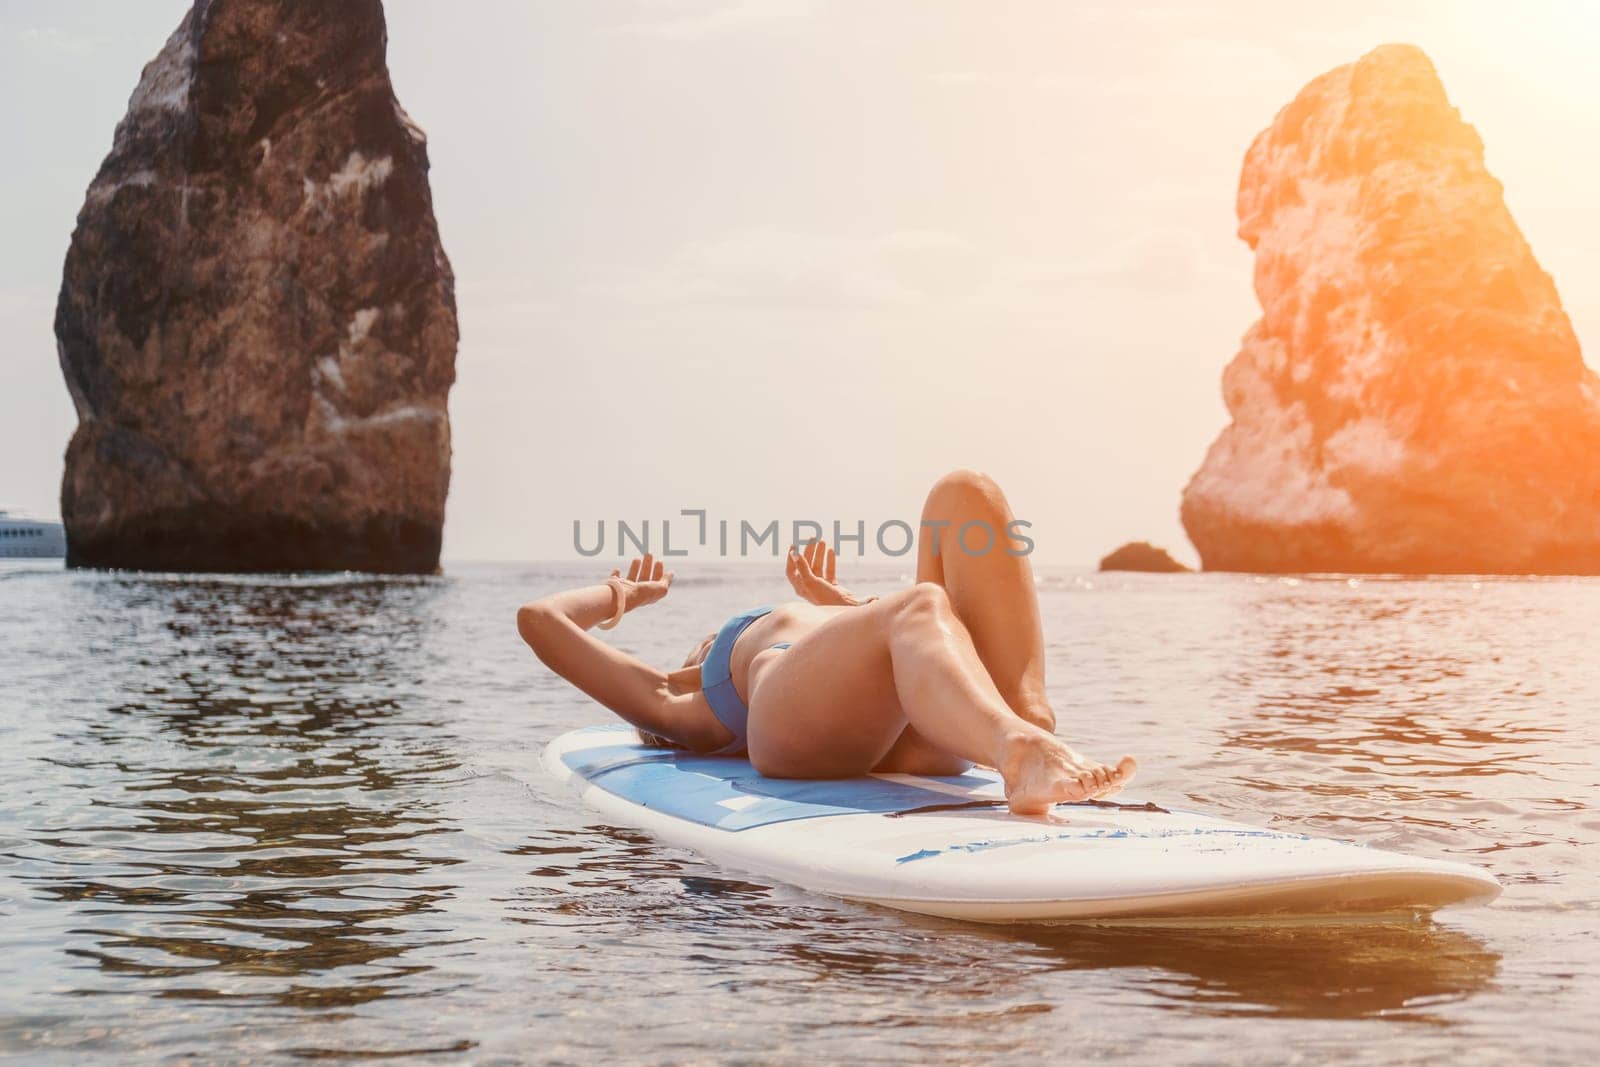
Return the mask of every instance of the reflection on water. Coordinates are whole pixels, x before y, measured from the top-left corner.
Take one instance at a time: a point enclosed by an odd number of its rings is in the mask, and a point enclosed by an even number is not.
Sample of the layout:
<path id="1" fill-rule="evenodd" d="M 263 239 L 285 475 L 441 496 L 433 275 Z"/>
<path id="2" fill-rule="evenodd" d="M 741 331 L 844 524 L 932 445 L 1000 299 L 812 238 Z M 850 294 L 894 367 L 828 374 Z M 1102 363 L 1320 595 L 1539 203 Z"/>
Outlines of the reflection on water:
<path id="1" fill-rule="evenodd" d="M 34 716 L 33 762 L 49 771 L 46 791 L 24 791 L 6 808 L 21 824 L 6 826 L 8 876 L 37 902 L 53 902 L 74 916 L 61 952 L 94 966 L 67 969 L 61 996 L 110 996 L 141 978 L 159 998 L 307 1009 L 346 1008 L 386 996 L 416 996 L 427 988 L 416 949 L 452 943 L 438 905 L 456 889 L 448 870 L 461 860 L 430 848 L 433 835 L 448 831 L 423 787 L 460 770 L 449 724 L 409 707 L 400 695 L 417 684 L 440 587 L 434 582 L 311 581 L 284 585 L 261 580 L 64 578 L 88 655 L 55 681 L 66 690 L 65 716 Z M 72 710 L 73 698 L 91 685 L 110 699 L 83 711 Z"/>
<path id="2" fill-rule="evenodd" d="M 1376 1046 L 1399 1058 L 1438 1058 L 1443 1050 L 1519 1050 L 1557 1059 L 1591 1028 L 1586 1003 L 1600 988 L 1588 924 L 1600 898 L 1594 843 L 1599 668 L 1584 653 L 1584 627 L 1600 620 L 1596 583 L 1424 583 L 1058 576 L 1043 583 L 1054 697 L 1066 732 L 1089 748 L 1142 756 L 1141 795 L 1310 832 L 1487 863 L 1509 887 L 1501 904 L 1432 921 L 1293 925 L 980 927 L 832 901 L 720 869 L 633 831 L 603 826 L 537 772 L 539 744 L 602 713 L 535 668 L 509 625 L 517 601 L 565 583 L 582 569 L 482 565 L 442 579 L 189 578 L 0 572 L 0 1049 L 69 1055 L 404 1056 L 444 1058 L 850 1060 L 1051 1055 L 1088 1041 L 1106 1058 L 1252 1059 L 1238 1019 L 1275 1019 L 1260 1060 L 1291 1042 L 1331 1054 Z M 734 569 L 681 580 L 657 614 L 617 632 L 620 645 L 663 663 L 729 609 L 781 596 L 781 576 Z"/>
<path id="3" fill-rule="evenodd" d="M 402 959 L 415 945 L 443 942 L 420 932 L 421 922 L 453 888 L 443 877 L 453 858 L 428 854 L 428 836 L 442 826 L 423 803 L 399 804 L 402 785 L 456 769 L 440 722 L 405 720 L 393 695 L 366 680 L 406 674 L 423 639 L 430 587 L 364 583 L 320 584 L 308 589 L 134 581 L 90 585 L 95 615 L 141 615 L 168 656 L 141 664 L 171 668 L 143 673 L 128 699 L 112 704 L 49 760 L 85 783 L 112 782 L 65 831 L 36 832 L 26 856 L 40 868 L 19 878 L 43 898 L 74 902 L 85 944 L 66 950 L 110 974 L 161 979 L 161 997 L 252 1000 L 292 1007 L 350 1006 L 401 990 L 401 981 L 428 968 Z M 94 994 L 105 987 L 91 984 L 70 991 Z"/>
<path id="4" fill-rule="evenodd" d="M 1149 987 L 1169 1009 L 1230 1015 L 1267 1014 L 1306 1019 L 1357 1018 L 1380 1014 L 1391 1020 L 1443 1022 L 1431 1009 L 1482 990 L 1496 976 L 1499 956 L 1472 936 L 1425 921 L 1354 924 L 1256 925 L 1193 928 L 1088 928 L 1033 933 L 1044 957 L 1068 970 L 1138 967 L 1164 972 Z"/>

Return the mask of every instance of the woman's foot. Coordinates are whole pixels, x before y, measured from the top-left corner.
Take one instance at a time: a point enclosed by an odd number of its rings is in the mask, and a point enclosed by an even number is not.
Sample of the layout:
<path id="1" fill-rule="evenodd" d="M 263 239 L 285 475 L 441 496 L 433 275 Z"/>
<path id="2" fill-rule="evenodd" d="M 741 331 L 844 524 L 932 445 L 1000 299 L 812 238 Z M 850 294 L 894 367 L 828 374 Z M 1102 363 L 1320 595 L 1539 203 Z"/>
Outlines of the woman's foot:
<path id="1" fill-rule="evenodd" d="M 1005 743 L 998 768 L 1004 780 L 1008 806 L 1015 815 L 1045 815 L 1053 804 L 1099 798 L 1118 791 L 1135 773 L 1137 766 L 1132 757 L 1125 757 L 1112 767 L 1080 755 L 1059 739 L 1037 729 L 1012 735 Z"/>

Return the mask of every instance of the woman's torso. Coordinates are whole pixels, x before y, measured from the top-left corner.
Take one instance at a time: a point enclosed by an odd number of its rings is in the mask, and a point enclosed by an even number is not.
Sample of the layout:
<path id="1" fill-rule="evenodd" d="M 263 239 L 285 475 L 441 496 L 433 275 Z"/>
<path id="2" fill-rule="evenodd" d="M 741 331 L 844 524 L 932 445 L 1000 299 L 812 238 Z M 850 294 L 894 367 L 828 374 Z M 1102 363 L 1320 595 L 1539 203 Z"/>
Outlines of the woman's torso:
<path id="1" fill-rule="evenodd" d="M 823 606 L 798 601 L 776 605 L 772 611 L 752 622 L 738 638 L 733 647 L 730 663 L 730 671 L 736 692 L 748 708 L 751 685 L 750 671 L 752 663 L 758 655 L 781 643 L 794 643 L 813 631 L 841 612 L 849 609 L 842 606 Z"/>

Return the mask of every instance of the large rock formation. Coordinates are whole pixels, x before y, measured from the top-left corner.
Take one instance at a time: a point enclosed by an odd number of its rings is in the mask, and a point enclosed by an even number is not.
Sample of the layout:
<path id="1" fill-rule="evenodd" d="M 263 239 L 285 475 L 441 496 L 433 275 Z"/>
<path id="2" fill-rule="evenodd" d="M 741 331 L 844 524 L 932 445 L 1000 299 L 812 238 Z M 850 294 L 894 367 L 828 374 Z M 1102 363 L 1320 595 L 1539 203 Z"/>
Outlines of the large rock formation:
<path id="1" fill-rule="evenodd" d="M 386 67 L 386 29 L 380 0 L 198 0 L 143 75 L 79 215 L 66 262 L 55 325 L 62 368 L 81 421 L 68 448 L 61 500 L 71 565 L 181 570 L 347 569 L 425 573 L 437 569 L 451 453 L 445 398 L 453 381 L 457 331 L 453 278 L 433 219 L 424 136 L 397 105 Z"/>
<path id="2" fill-rule="evenodd" d="M 1310 83 L 1254 141 L 1245 159 L 1238 195 L 1239 234 L 1256 252 L 1254 284 L 1263 312 L 1224 375 L 1224 394 L 1232 419 L 1185 490 L 1182 519 L 1208 570 L 1428 573 L 1600 573 L 1600 384 L 1586 367 L 1551 278 L 1541 269 L 1503 202 L 1501 185 L 1484 169 L 1482 141 L 1450 104 L 1427 57 L 1411 46 L 1385 46 Z"/>

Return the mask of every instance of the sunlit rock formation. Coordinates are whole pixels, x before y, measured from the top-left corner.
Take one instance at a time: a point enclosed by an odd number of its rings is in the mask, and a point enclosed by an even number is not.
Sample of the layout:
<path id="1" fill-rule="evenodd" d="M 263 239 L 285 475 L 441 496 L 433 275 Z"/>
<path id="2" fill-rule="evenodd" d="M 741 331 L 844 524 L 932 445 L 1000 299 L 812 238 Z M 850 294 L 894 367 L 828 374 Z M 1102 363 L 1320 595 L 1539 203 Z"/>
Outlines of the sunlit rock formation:
<path id="1" fill-rule="evenodd" d="M 1312 81 L 1254 141 L 1245 159 L 1238 195 L 1239 234 L 1256 252 L 1254 286 L 1263 311 L 1223 376 L 1225 400 L 1232 418 L 1183 493 L 1182 519 L 1207 569 L 1279 572 L 1600 573 L 1600 385 L 1585 364 L 1556 290 L 1511 218 L 1499 183 L 1485 170 L 1482 142 L 1450 104 L 1429 60 L 1413 46 L 1386 46 Z"/>
<path id="2" fill-rule="evenodd" d="M 61 499 L 71 565 L 176 570 L 351 569 L 394 572 L 436 571 L 450 467 L 450 435 L 446 406 L 458 336 L 453 281 L 433 216 L 424 136 L 397 104 L 386 67 L 386 28 L 380 0 L 198 0 L 158 55 L 146 68 L 79 215 L 66 261 L 55 326 L 62 368 L 81 421 L 68 447 Z"/>
<path id="3" fill-rule="evenodd" d="M 1124 544 L 1101 559 L 1098 566 L 1098 571 L 1130 571 L 1160 573 L 1171 573 L 1188 572 L 1190 568 L 1176 560 L 1166 550 L 1146 542 L 1141 541 Z"/>

